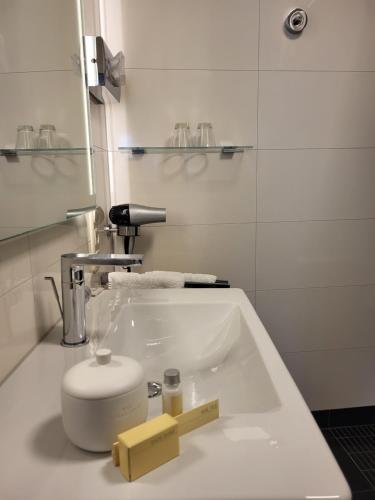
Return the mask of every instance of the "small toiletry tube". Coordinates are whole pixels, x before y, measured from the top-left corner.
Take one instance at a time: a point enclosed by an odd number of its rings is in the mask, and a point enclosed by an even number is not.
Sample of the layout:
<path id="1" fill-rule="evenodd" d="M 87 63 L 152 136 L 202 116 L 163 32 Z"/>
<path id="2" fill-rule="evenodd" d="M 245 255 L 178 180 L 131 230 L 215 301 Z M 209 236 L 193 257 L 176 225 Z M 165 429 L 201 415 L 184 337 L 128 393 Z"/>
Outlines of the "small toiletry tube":
<path id="1" fill-rule="evenodd" d="M 162 395 L 163 413 L 167 413 L 173 417 L 177 416 L 183 412 L 183 400 L 182 389 L 179 370 L 171 368 L 164 371 L 164 382 L 163 384 Z"/>
<path id="2" fill-rule="evenodd" d="M 164 414 L 118 435 L 118 442 L 114 443 L 112 450 L 113 463 L 120 466 L 121 472 L 128 481 L 133 481 L 179 455 L 179 442 L 178 425 L 176 420 L 168 414 Z"/>

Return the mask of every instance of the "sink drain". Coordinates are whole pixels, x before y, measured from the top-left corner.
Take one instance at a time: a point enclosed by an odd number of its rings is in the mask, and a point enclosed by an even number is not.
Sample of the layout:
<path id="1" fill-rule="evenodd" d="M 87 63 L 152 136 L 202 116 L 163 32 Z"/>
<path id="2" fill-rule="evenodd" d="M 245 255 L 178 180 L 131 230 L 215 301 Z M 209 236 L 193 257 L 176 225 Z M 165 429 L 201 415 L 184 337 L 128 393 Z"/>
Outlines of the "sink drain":
<path id="1" fill-rule="evenodd" d="M 152 398 L 160 396 L 162 393 L 162 384 L 158 382 L 152 381 L 150 382 L 148 382 L 148 398 Z"/>

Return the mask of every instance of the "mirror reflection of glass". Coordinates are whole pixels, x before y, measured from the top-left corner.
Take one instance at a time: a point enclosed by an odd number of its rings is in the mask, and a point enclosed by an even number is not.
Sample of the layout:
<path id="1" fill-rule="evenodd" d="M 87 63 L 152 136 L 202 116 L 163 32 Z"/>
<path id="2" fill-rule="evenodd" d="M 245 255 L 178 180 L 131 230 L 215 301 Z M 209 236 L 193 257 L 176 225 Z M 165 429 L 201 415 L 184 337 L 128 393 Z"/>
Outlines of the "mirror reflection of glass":
<path id="1" fill-rule="evenodd" d="M 83 71 L 81 7 L 79 0 L 0 0 L 0 136 L 0 240 L 8 237 L 61 221 L 85 208 L 95 206 L 94 181 L 92 173 L 88 119 L 88 100 Z"/>

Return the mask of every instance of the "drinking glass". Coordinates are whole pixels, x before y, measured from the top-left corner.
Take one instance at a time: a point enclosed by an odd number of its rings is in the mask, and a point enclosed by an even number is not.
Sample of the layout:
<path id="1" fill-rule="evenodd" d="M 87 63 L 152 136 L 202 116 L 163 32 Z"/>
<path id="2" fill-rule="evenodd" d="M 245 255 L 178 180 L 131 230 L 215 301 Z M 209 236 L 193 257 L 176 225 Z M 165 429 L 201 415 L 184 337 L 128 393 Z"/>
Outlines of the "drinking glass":
<path id="1" fill-rule="evenodd" d="M 56 147 L 56 130 L 54 125 L 48 124 L 44 124 L 40 126 L 39 135 L 38 147 L 41 149 L 52 149 Z"/>
<path id="2" fill-rule="evenodd" d="M 173 139 L 173 146 L 176 147 L 187 147 L 192 146 L 192 139 L 190 131 L 190 127 L 188 123 L 187 122 L 184 122 L 180 123 L 176 123 L 175 127 L 175 131 Z"/>
<path id="3" fill-rule="evenodd" d="M 212 124 L 208 122 L 202 122 L 198 124 L 197 145 L 197 146 L 204 147 L 211 147 L 216 145 L 213 130 Z"/>
<path id="4" fill-rule="evenodd" d="M 18 149 L 35 149 L 35 136 L 33 126 L 29 125 L 21 125 L 17 127 L 17 132 L 15 148 Z"/>

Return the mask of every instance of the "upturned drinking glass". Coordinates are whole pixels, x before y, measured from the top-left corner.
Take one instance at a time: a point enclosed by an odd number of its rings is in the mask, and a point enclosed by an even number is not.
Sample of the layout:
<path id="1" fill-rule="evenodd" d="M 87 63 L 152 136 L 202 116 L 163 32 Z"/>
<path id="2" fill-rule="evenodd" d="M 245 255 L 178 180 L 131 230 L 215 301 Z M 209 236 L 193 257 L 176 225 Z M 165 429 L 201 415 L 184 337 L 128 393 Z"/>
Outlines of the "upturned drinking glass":
<path id="1" fill-rule="evenodd" d="M 34 130 L 33 126 L 29 125 L 21 125 L 17 127 L 17 132 L 15 148 L 18 149 L 35 149 L 35 137 Z"/>
<path id="2" fill-rule="evenodd" d="M 188 123 L 187 122 L 183 122 L 181 123 L 177 123 L 176 122 L 174 135 L 173 140 L 173 146 L 176 147 L 188 147 L 192 146 L 192 139 L 190 131 L 190 127 Z"/>
<path id="3" fill-rule="evenodd" d="M 197 140 L 197 146 L 204 147 L 212 147 L 216 145 L 213 130 L 212 124 L 208 122 L 201 122 L 200 124 L 199 122 L 197 129 L 198 129 Z"/>
<path id="4" fill-rule="evenodd" d="M 54 125 L 49 124 L 45 124 L 40 126 L 38 142 L 38 147 L 41 149 L 51 149 L 56 148 L 56 130 Z"/>

